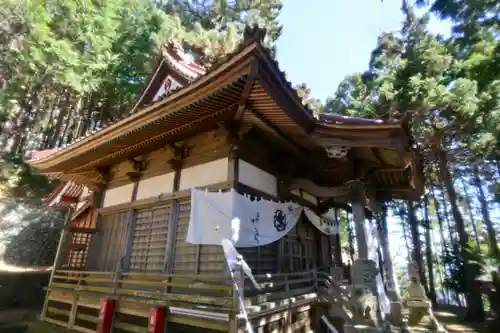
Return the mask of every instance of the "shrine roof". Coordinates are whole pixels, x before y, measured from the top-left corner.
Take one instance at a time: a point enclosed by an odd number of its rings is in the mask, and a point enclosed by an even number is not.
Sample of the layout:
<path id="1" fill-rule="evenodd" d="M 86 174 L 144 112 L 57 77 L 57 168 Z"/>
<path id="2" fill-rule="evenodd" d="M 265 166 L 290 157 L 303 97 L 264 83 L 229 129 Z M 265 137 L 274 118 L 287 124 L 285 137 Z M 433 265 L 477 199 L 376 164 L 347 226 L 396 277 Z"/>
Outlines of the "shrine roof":
<path id="1" fill-rule="evenodd" d="M 161 46 L 161 53 L 154 70 L 151 75 L 146 81 L 147 82 L 139 98 L 132 108 L 130 113 L 134 112 L 145 105 L 150 104 L 153 100 L 154 96 L 166 75 L 172 75 L 184 85 L 186 85 L 198 77 L 206 73 L 206 68 L 189 57 L 188 57 L 181 44 L 175 41 L 171 41 Z"/>
<path id="2" fill-rule="evenodd" d="M 65 197 L 67 198 L 78 199 L 83 194 L 85 187 L 84 185 L 80 185 L 70 181 L 71 182 L 64 182 L 60 184 L 51 192 L 41 198 L 44 203 L 48 206 L 53 207 L 65 207 L 69 205 L 61 198 Z"/>
<path id="3" fill-rule="evenodd" d="M 145 103 L 148 88 L 128 115 L 63 147 L 33 153 L 27 162 L 42 173 L 57 176 L 69 173 L 77 176 L 96 172 L 97 168 L 109 165 L 127 157 L 136 156 L 145 150 L 151 151 L 163 147 L 170 142 L 181 141 L 197 133 L 209 130 L 221 122 L 238 120 L 251 124 L 288 147 L 301 152 L 320 151 L 331 146 L 385 149 L 381 164 L 393 165 L 401 170 L 406 169 L 408 164 L 398 155 L 411 150 L 410 137 L 407 119 L 385 120 L 368 119 L 331 114 L 315 114 L 305 107 L 296 92 L 280 70 L 278 64 L 263 47 L 258 39 L 254 38 L 243 42 L 235 51 L 206 70 L 173 52 L 175 45 L 165 49 L 164 57 L 156 71 L 165 63 L 183 67 L 182 72 L 190 75 L 188 83 L 158 100 Z M 148 85 L 156 79 L 154 74 Z M 387 164 L 384 159 L 391 160 Z"/>

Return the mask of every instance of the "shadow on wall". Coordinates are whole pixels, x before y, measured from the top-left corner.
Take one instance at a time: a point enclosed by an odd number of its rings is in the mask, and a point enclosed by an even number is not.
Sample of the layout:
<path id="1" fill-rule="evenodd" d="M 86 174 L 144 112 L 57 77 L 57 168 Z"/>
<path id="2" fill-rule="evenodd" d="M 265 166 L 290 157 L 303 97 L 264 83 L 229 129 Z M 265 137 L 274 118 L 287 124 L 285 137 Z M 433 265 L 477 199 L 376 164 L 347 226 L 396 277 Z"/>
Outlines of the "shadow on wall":
<path id="1" fill-rule="evenodd" d="M 40 272 L 0 272 L 0 311 L 2 310 L 18 308 L 31 309 L 38 309 L 42 307 L 45 295 L 44 286 L 45 288 L 48 284 L 50 276 L 50 271 L 44 271 Z"/>

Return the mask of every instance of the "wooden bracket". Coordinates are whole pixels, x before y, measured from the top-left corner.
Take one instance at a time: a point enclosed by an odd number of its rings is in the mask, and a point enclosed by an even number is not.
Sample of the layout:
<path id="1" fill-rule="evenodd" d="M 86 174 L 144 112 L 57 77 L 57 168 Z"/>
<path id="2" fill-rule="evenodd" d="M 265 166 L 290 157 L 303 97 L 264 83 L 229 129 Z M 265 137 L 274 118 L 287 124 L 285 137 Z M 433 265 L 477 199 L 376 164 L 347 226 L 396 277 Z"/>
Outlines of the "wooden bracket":
<path id="1" fill-rule="evenodd" d="M 252 124 L 245 124 L 239 123 L 233 120 L 231 121 L 221 122 L 217 124 L 219 129 L 218 130 L 226 138 L 226 142 L 230 145 L 231 149 L 233 152 L 239 149 L 239 144 L 252 128 Z"/>
<path id="2" fill-rule="evenodd" d="M 111 171 L 111 169 L 108 165 L 108 167 L 96 168 L 95 170 L 98 174 L 101 180 L 105 183 L 112 181 L 113 175 Z"/>
<path id="3" fill-rule="evenodd" d="M 186 158 L 188 156 L 189 152 L 189 148 L 184 145 L 185 144 L 177 143 L 173 143 L 168 146 L 172 153 L 172 157 L 171 159 L 167 161 L 174 170 L 178 170 L 181 168 L 182 160 Z"/>
<path id="4" fill-rule="evenodd" d="M 129 160 L 132 164 L 133 170 L 140 173 L 146 170 L 148 165 L 148 162 L 145 160 L 141 160 L 134 158 L 130 158 Z"/>
<path id="5" fill-rule="evenodd" d="M 135 171 L 130 171 L 132 172 L 128 172 L 127 175 L 131 182 L 135 182 L 139 181 L 141 176 L 141 172 Z"/>

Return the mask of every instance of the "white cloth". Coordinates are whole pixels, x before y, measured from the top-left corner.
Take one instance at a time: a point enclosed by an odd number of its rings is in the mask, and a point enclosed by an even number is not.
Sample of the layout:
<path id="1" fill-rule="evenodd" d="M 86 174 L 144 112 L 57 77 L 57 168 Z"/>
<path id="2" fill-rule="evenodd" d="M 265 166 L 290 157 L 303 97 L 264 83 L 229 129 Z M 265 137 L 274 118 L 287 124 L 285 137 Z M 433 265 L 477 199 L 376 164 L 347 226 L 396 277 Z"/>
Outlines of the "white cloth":
<path id="1" fill-rule="evenodd" d="M 235 247 L 254 247 L 269 244 L 285 236 L 296 224 L 302 212 L 302 207 L 294 203 L 281 203 L 265 200 L 251 201 L 249 197 L 241 195 L 232 189 L 226 192 L 210 192 L 202 190 L 191 189 L 191 213 L 186 242 L 194 244 L 202 244 L 221 245 L 222 239 L 227 237 Z"/>
<path id="2" fill-rule="evenodd" d="M 305 206 L 304 211 L 306 216 L 313 225 L 319 230 L 323 233 L 327 235 L 337 235 L 339 232 L 339 224 L 332 218 L 327 213 L 319 216 L 311 210 Z"/>

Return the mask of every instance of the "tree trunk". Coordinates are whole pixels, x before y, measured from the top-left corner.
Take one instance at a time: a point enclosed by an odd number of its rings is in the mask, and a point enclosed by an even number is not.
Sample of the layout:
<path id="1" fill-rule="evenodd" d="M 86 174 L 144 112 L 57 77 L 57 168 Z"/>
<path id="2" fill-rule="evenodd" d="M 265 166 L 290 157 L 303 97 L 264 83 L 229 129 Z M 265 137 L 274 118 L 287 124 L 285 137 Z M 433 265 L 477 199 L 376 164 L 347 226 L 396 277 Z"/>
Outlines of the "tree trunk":
<path id="1" fill-rule="evenodd" d="M 469 194 L 468 193 L 467 188 L 463 179 L 462 179 L 461 183 L 464 191 L 465 199 L 469 215 L 473 229 L 474 235 L 478 250 L 480 251 L 480 242 L 476 224 L 473 214 L 473 212 Z"/>
<path id="2" fill-rule="evenodd" d="M 496 237 L 496 233 L 492 222 L 490 217 L 488 203 L 483 189 L 478 167 L 475 164 L 473 167 L 473 173 L 474 183 L 477 188 L 478 192 L 478 199 L 480 203 L 483 221 L 486 226 L 488 237 L 489 246 L 491 255 L 496 258 L 500 260 L 500 253 L 497 242 Z"/>
<path id="3" fill-rule="evenodd" d="M 464 319 L 467 321 L 484 321 L 485 314 L 480 289 L 477 288 L 477 284 L 475 280 L 474 269 L 472 265 L 472 258 L 468 242 L 470 241 L 464 225 L 464 220 L 458 206 L 457 195 L 450 175 L 446 153 L 443 149 L 437 148 L 435 152 L 438 159 L 439 167 L 439 174 L 442 182 L 446 189 L 452 210 L 452 214 L 456 224 L 459 238 L 460 251 L 464 261 L 466 286 L 466 290 L 468 290 L 466 297 L 467 303 L 467 312 Z"/>
<path id="4" fill-rule="evenodd" d="M 435 195 L 434 188 L 432 184 L 430 182 L 431 196 L 435 207 L 437 220 L 438 220 L 440 236 L 441 241 L 442 253 L 444 253 L 447 257 L 449 254 L 448 245 L 445 236 L 443 224 L 443 219 L 440 212 L 440 204 Z M 450 295 L 450 291 L 448 288 L 446 289 L 447 303 L 450 304 L 451 297 Z M 443 262 L 443 266 L 444 276 L 447 276 L 449 271 L 444 263 Z M 444 278 L 441 278 L 441 281 L 444 282 Z"/>
<path id="5" fill-rule="evenodd" d="M 424 196 L 424 215 L 425 231 L 426 253 L 427 268 L 429 277 L 429 298 L 431 301 L 433 308 L 437 307 L 436 293 L 434 276 L 433 265 L 432 247 L 431 236 L 431 226 L 428 209 L 428 200 L 427 196 Z"/>
<path id="6" fill-rule="evenodd" d="M 446 223 L 448 231 L 450 242 L 455 249 L 456 247 L 455 227 L 453 228 L 450 221 L 451 221 L 450 217 L 448 213 L 446 202 L 446 193 L 445 188 L 441 180 L 441 184 L 440 187 L 442 200 L 443 206 L 442 204 L 443 210 L 444 220 Z"/>
<path id="7" fill-rule="evenodd" d="M 443 219 L 440 212 L 440 205 L 435 195 L 434 188 L 432 184 L 430 184 L 431 191 L 431 195 L 436 211 L 436 218 L 437 216 L 440 232 L 440 236 L 442 247 L 443 252 L 448 255 L 448 249 L 444 231 L 443 223 Z"/>
<path id="8" fill-rule="evenodd" d="M 51 138 L 48 143 L 48 148 L 52 148 L 56 147 L 61 136 L 61 134 L 63 127 L 64 119 L 70 109 L 68 92 L 64 92 L 65 96 L 63 103 L 61 103 L 58 107 L 59 111 Z"/>
<path id="9" fill-rule="evenodd" d="M 415 214 L 415 210 L 412 201 L 407 201 L 408 213 L 408 218 L 410 226 L 412 244 L 411 259 L 418 265 L 419 269 L 420 280 L 424 288 L 427 295 L 429 295 L 429 290 L 425 274 L 425 270 L 422 259 L 422 249 L 419 231 L 418 228 L 418 221 Z"/>
<path id="10" fill-rule="evenodd" d="M 407 224 L 404 213 L 404 212 L 403 208 L 399 213 L 401 225 L 402 225 L 403 233 L 403 237 L 405 242 L 405 246 L 407 251 L 407 254 L 408 262 L 411 262 L 411 257 L 412 251 L 411 251 L 408 239 L 408 231 Z"/>
<path id="11" fill-rule="evenodd" d="M 52 130 L 54 126 L 53 122 L 55 110 L 56 110 L 59 103 L 60 99 L 61 98 L 57 97 L 52 104 L 49 112 L 48 112 L 46 125 L 47 127 L 43 129 L 44 134 L 40 148 L 41 149 L 45 149 L 49 148 L 49 142 L 52 132 Z"/>
<path id="12" fill-rule="evenodd" d="M 387 286 L 389 290 L 388 295 L 390 299 L 395 301 L 400 299 L 400 294 L 398 282 L 395 273 L 394 266 L 389 245 L 389 238 L 387 220 L 387 206 L 383 205 L 381 209 L 380 219 L 379 224 L 381 229 L 379 233 L 379 237 L 381 241 L 381 245 L 383 254 L 383 263 L 386 276 Z"/>

